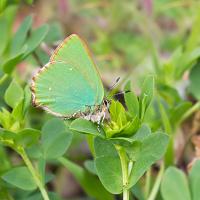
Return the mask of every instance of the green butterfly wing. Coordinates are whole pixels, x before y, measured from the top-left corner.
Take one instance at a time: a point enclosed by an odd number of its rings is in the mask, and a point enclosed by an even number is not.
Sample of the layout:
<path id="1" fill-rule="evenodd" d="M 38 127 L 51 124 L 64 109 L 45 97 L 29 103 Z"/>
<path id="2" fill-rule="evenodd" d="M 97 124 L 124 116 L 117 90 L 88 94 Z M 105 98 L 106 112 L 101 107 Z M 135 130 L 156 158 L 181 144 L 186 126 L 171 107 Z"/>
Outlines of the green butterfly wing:
<path id="1" fill-rule="evenodd" d="M 90 56 L 87 48 L 85 44 L 77 35 L 73 34 L 64 40 L 64 41 L 55 51 L 51 58 L 49 63 L 41 69 L 39 73 L 33 78 L 32 88 L 34 100 L 34 104 L 44 109 L 57 116 L 70 117 L 74 114 L 78 112 L 86 112 L 89 106 L 93 107 L 102 103 L 104 95 L 104 91 L 102 83 L 98 72 L 95 65 L 92 60 Z"/>
<path id="2" fill-rule="evenodd" d="M 84 42 L 78 35 L 74 34 L 72 34 L 63 41 L 56 49 L 53 55 L 51 56 L 50 61 L 65 61 L 73 64 L 77 66 L 82 74 L 84 74 L 85 77 L 90 84 L 95 90 L 96 92 L 98 105 L 102 99 L 104 95 L 104 91 L 101 79 L 98 71 L 94 62 L 93 61 L 91 54 L 87 46 Z"/>

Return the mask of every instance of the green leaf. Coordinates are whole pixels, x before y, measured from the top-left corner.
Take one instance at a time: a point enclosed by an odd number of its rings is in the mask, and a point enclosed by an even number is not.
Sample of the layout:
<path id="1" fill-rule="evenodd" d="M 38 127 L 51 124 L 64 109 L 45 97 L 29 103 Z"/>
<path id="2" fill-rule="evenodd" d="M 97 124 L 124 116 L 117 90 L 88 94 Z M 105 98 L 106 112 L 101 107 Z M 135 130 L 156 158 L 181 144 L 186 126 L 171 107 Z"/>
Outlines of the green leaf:
<path id="1" fill-rule="evenodd" d="M 152 76 L 147 76 L 149 77 L 145 78 L 144 83 L 143 81 L 142 89 L 140 97 L 140 99 L 142 99 L 146 96 L 147 96 L 146 103 L 146 107 L 148 107 L 148 106 L 151 102 L 153 97 L 154 87 L 154 77 Z"/>
<path id="2" fill-rule="evenodd" d="M 40 136 L 40 131 L 35 129 L 27 128 L 23 129 L 23 130 L 16 133 L 2 129 L 0 132 L 0 137 L 4 142 L 6 146 L 7 144 L 10 146 L 11 146 L 15 148 L 19 145 L 24 147 L 25 148 L 30 146 L 38 142 L 38 140 Z M 10 145 L 8 144 L 12 144 Z"/>
<path id="3" fill-rule="evenodd" d="M 180 59 L 178 64 L 178 68 L 177 66 L 176 69 L 175 75 L 177 79 L 180 79 L 184 72 L 192 67 L 195 62 L 197 62 L 197 60 L 200 56 L 200 49 L 198 46 L 197 48 L 190 52 L 185 52 Z"/>
<path id="4" fill-rule="evenodd" d="M 189 81 L 190 79 L 189 91 L 196 99 L 200 100 L 200 89 L 199 84 L 200 86 L 200 80 L 199 76 L 200 72 L 200 62 L 199 62 L 190 70 Z"/>
<path id="5" fill-rule="evenodd" d="M 14 143 L 15 141 L 16 135 L 17 137 L 16 133 L 2 129 L 0 129 L 0 141 L 3 145 L 11 147 L 15 147 L 15 143 Z"/>
<path id="6" fill-rule="evenodd" d="M 119 127 L 115 122 L 111 122 L 111 124 L 109 124 L 109 125 L 105 127 L 106 133 L 107 138 L 122 137 L 129 137 L 135 134 L 138 129 L 140 126 L 140 122 L 138 117 L 136 115 L 136 117 L 131 120 L 133 121 L 127 121 L 127 123 L 123 125 L 121 124 L 123 126 Z"/>
<path id="7" fill-rule="evenodd" d="M 103 139 L 98 137 L 97 136 L 94 140 L 95 156 L 97 157 L 112 156 L 117 157 L 118 155 L 118 154 L 114 146 L 110 140 Z"/>
<path id="8" fill-rule="evenodd" d="M 26 49 L 24 49 L 19 53 L 18 53 L 12 57 L 3 64 L 3 69 L 5 73 L 10 74 L 12 73 L 17 64 L 21 62 L 23 59 L 24 53 Z"/>
<path id="9" fill-rule="evenodd" d="M 87 143 L 90 151 L 93 156 L 94 154 L 94 137 L 91 135 L 87 135 L 86 140 L 87 138 Z"/>
<path id="10" fill-rule="evenodd" d="M 140 186 L 138 182 L 137 184 L 134 185 L 131 189 L 132 194 L 139 200 L 145 200 L 141 185 Z"/>
<path id="11" fill-rule="evenodd" d="M 161 117 L 162 122 L 164 129 L 167 134 L 171 134 L 172 133 L 172 129 L 169 117 L 168 116 L 167 112 L 162 102 L 159 101 L 159 98 L 158 100 L 158 104 L 159 110 Z"/>
<path id="12" fill-rule="evenodd" d="M 97 173 L 95 166 L 95 164 L 93 160 L 86 160 L 84 163 L 85 168 L 91 173 L 96 175 Z"/>
<path id="13" fill-rule="evenodd" d="M 9 169 L 11 168 L 11 162 L 7 155 L 7 151 L 1 144 L 0 146 L 0 164 L 1 162 L 0 169 L 0 173 L 4 172 Z"/>
<path id="14" fill-rule="evenodd" d="M 151 130 L 148 125 L 144 124 L 140 127 L 140 128 L 132 138 L 135 140 L 142 141 L 148 136 L 151 134 Z"/>
<path id="15" fill-rule="evenodd" d="M 141 147 L 142 143 L 140 141 L 136 141 L 132 138 L 118 137 L 114 138 L 110 138 L 109 140 L 115 145 L 120 146 L 124 148 L 128 156 L 131 161 L 136 161 L 140 152 Z"/>
<path id="16" fill-rule="evenodd" d="M 34 0 L 26 0 L 26 4 L 27 2 L 30 6 L 32 4 Z"/>
<path id="17" fill-rule="evenodd" d="M 21 200 L 44 200 L 44 199 L 41 194 L 42 193 L 35 193 L 33 194 L 29 195 L 31 196 L 27 196 Z M 48 197 L 49 195 L 50 200 L 61 200 L 61 199 L 56 193 L 52 192 L 48 192 Z"/>
<path id="18" fill-rule="evenodd" d="M 126 125 L 122 130 L 120 133 L 121 136 L 127 136 L 129 137 L 135 134 L 139 128 L 140 126 L 140 121 L 137 115 L 136 117 L 131 120 L 133 121 L 129 121 Z"/>
<path id="19" fill-rule="evenodd" d="M 192 103 L 187 101 L 188 102 L 184 101 L 180 103 L 177 106 L 171 110 L 170 115 L 170 120 L 171 124 L 176 125 L 178 124 L 176 123 L 179 123 L 182 117 L 185 113 L 186 111 L 187 113 L 188 109 L 190 109 L 192 105 Z"/>
<path id="20" fill-rule="evenodd" d="M 31 103 L 31 92 L 29 86 L 30 85 L 26 85 L 25 89 L 24 90 L 24 94 L 23 109 L 23 114 L 25 115 Z"/>
<path id="21" fill-rule="evenodd" d="M 105 130 L 107 138 L 115 137 L 128 136 L 130 137 L 131 136 L 137 131 L 140 125 L 140 121 L 138 117 L 139 116 L 136 116 L 132 118 L 130 116 L 125 110 L 125 109 L 121 103 L 113 100 L 111 103 L 110 110 L 109 108 L 110 114 L 110 118 L 111 118 L 110 122 L 105 125 Z"/>
<path id="22" fill-rule="evenodd" d="M 41 141 L 42 143 L 43 155 L 45 159 L 54 159 L 63 155 L 69 147 L 71 143 L 72 139 L 72 134 L 63 121 L 59 119 L 55 118 L 56 119 L 52 119 L 46 122 L 42 129 L 42 136 Z"/>
<path id="23" fill-rule="evenodd" d="M 7 45 L 8 39 L 8 34 L 9 36 L 8 31 L 8 27 L 7 22 L 3 14 L 2 16 L 1 14 L 0 19 L 0 24 L 1 36 L 0 51 L 0 55 L 3 54 L 4 51 Z"/>
<path id="24" fill-rule="evenodd" d="M 9 112 L 4 108 L 3 107 L 1 112 L 0 110 L 0 123 L 2 127 L 8 130 L 9 129 L 10 129 L 13 123 L 13 121 L 11 113 Z"/>
<path id="25" fill-rule="evenodd" d="M 39 44 L 43 41 L 48 31 L 48 26 L 46 25 L 44 25 L 33 31 L 30 36 L 27 40 L 24 46 L 22 46 L 25 41 L 29 30 L 32 23 L 32 17 L 30 16 L 26 18 L 24 22 L 19 29 L 14 37 L 14 39 L 11 48 L 12 57 L 10 58 L 4 63 L 3 68 L 5 73 L 11 74 L 17 64 L 23 60 L 37 48 Z M 21 50 L 19 54 L 19 49 Z"/>
<path id="26" fill-rule="evenodd" d="M 13 22 L 16 15 L 17 7 L 18 6 L 11 5 L 7 7 L 0 16 L 0 26 L 1 34 L 0 51 L 0 55 L 1 55 L 6 52 L 5 51 L 9 41 L 9 39 L 11 35 L 13 26 Z M 1 63 L 1 59 L 0 61 Z"/>
<path id="27" fill-rule="evenodd" d="M 0 13 L 3 11 L 6 6 L 7 2 L 7 0 L 1 0 L 0 5 Z"/>
<path id="28" fill-rule="evenodd" d="M 115 194 L 119 194 L 121 193 L 123 188 L 122 177 L 122 171 L 121 166 L 120 159 L 116 150 L 114 146 L 110 141 L 102 139 L 103 138 L 96 137 L 94 141 L 95 155 L 95 164 L 97 172 L 98 175 L 100 180 L 104 186 L 110 193 Z"/>
<path id="29" fill-rule="evenodd" d="M 28 36 L 28 33 L 31 28 L 32 22 L 33 21 L 32 16 L 27 16 L 21 24 L 14 36 L 12 40 L 11 47 L 11 55 L 16 55 L 18 53 L 19 49 L 21 49 L 25 42 Z"/>
<path id="30" fill-rule="evenodd" d="M 131 172 L 130 177 L 129 183 L 129 187 L 131 187 L 136 184 L 139 179 L 151 165 L 161 158 L 164 154 L 166 150 L 168 142 L 169 139 L 167 135 L 163 133 L 153 133 L 147 137 L 143 140 L 139 156 L 138 156 L 137 160 L 134 165 Z"/>
<path id="31" fill-rule="evenodd" d="M 12 112 L 12 116 L 15 120 L 19 120 L 19 121 L 23 120 L 23 100 L 24 102 L 23 98 L 14 108 Z"/>
<path id="32" fill-rule="evenodd" d="M 71 124 L 69 128 L 70 128 L 70 130 L 79 132 L 80 133 L 92 135 L 96 136 L 100 136 L 104 135 L 103 131 L 104 130 L 100 129 L 101 131 L 101 135 L 100 133 L 98 129 L 97 130 L 97 125 L 96 125 L 90 121 L 83 119 L 79 118 L 79 119 L 74 120 Z"/>
<path id="33" fill-rule="evenodd" d="M 44 125 L 42 128 L 42 143 L 44 142 L 48 142 L 48 139 L 51 143 L 51 137 L 54 137 L 56 134 L 64 132 L 66 130 L 66 126 L 64 122 L 61 119 L 55 118 L 48 120 Z M 50 135 L 50 137 L 46 137 L 48 136 Z"/>
<path id="34" fill-rule="evenodd" d="M 7 26 L 6 22 L 3 18 L 3 17 L 0 18 L 0 22 L 1 36 L 1 40 L 0 51 L 0 55 L 3 54 L 4 51 L 6 47 L 8 41 L 7 36 L 8 32 L 7 34 Z"/>
<path id="35" fill-rule="evenodd" d="M 26 53 L 24 54 L 24 58 L 25 58 L 37 48 L 44 39 L 47 34 L 48 30 L 48 25 L 43 25 L 32 32 L 26 43 L 27 47 Z"/>
<path id="36" fill-rule="evenodd" d="M 128 82 L 127 83 L 124 90 L 127 91 L 124 96 L 126 105 L 128 109 L 128 111 L 133 117 L 137 115 L 138 117 L 139 115 L 139 104 L 138 99 L 134 92 L 131 91 L 131 83 L 130 81 Z"/>
<path id="37" fill-rule="evenodd" d="M 116 157 L 106 156 L 102 157 L 99 157 L 95 159 L 95 163 L 98 175 L 100 180 L 104 186 L 110 193 L 114 194 L 118 194 L 122 193 L 123 186 L 122 181 L 121 167 L 120 163 L 120 159 Z"/>
<path id="38" fill-rule="evenodd" d="M 192 200 L 199 200 L 200 194 L 199 186 L 200 184 L 200 160 L 197 160 L 193 166 L 189 174 L 189 179 L 190 187 L 192 195 Z"/>
<path id="39" fill-rule="evenodd" d="M 119 127 L 122 127 L 127 122 L 125 110 L 121 103 L 117 101 L 112 101 L 110 107 L 109 112 L 110 110 L 110 116 L 112 121 L 116 122 Z"/>
<path id="40" fill-rule="evenodd" d="M 112 120 L 116 122 L 119 125 L 123 126 L 123 123 L 124 125 L 127 121 L 124 107 L 122 105 L 120 102 L 116 101 L 113 105 L 116 107 L 113 109 L 112 108 L 112 103 L 111 105 L 110 112 Z M 116 120 L 113 120 L 114 119 Z"/>
<path id="41" fill-rule="evenodd" d="M 173 148 L 174 148 L 173 142 L 172 131 L 172 124 L 170 122 L 169 116 L 168 112 L 169 112 L 166 107 L 165 101 L 160 101 L 160 99 L 158 96 L 158 107 L 160 114 L 160 116 L 163 128 L 166 133 L 171 136 L 169 142 L 165 156 L 165 162 L 166 166 L 168 166 L 173 165 L 174 161 L 174 152 Z"/>
<path id="42" fill-rule="evenodd" d="M 37 143 L 41 134 L 42 133 L 38 130 L 29 128 L 26 128 L 21 131 L 17 133 L 17 136 L 15 140 L 17 144 L 23 146 L 24 148 L 29 147 L 34 144 Z"/>
<path id="43" fill-rule="evenodd" d="M 45 172 L 46 168 L 46 160 L 44 158 L 40 157 L 38 161 L 38 168 L 37 166 L 38 170 L 38 171 L 40 175 L 42 183 L 45 184 L 45 180 L 46 176 Z"/>
<path id="44" fill-rule="evenodd" d="M 193 23 L 192 28 L 192 29 L 189 35 L 186 45 L 186 49 L 187 51 L 191 51 L 196 47 L 199 42 L 200 29 L 199 25 L 200 21 L 200 15 L 198 6 L 197 6 L 194 11 L 195 16 L 196 14 L 195 19 Z"/>
<path id="45" fill-rule="evenodd" d="M 166 171 L 163 178 L 161 185 L 161 190 L 162 196 L 164 200 L 191 200 L 189 189 L 186 177 L 184 173 L 180 170 L 175 168 L 176 167 L 169 167 Z"/>
<path id="46" fill-rule="evenodd" d="M 131 161 L 135 161 L 138 160 L 140 154 L 142 143 L 138 141 L 133 142 L 131 145 L 124 147 L 124 148 L 128 156 Z"/>
<path id="47" fill-rule="evenodd" d="M 156 85 L 157 87 L 157 89 L 160 95 L 163 99 L 165 99 L 166 102 L 171 105 L 175 105 L 179 102 L 181 101 L 180 95 L 179 95 L 178 91 L 174 88 L 166 84 L 160 83 Z"/>
<path id="48" fill-rule="evenodd" d="M 17 168 L 13 168 L 5 173 L 1 176 L 3 180 L 21 189 L 31 191 L 36 189 L 37 187 L 33 179 L 31 174 L 27 168 L 28 167 L 15 167 Z"/>
<path id="49" fill-rule="evenodd" d="M 149 77 L 145 78 L 144 82 L 143 82 L 141 94 L 139 99 L 140 109 L 140 118 L 143 119 L 145 113 L 152 100 L 153 96 L 154 88 L 154 77 L 152 76 L 147 76 Z"/>
<path id="50" fill-rule="evenodd" d="M 37 143 L 39 144 L 34 144 L 28 148 L 26 150 L 27 153 L 30 158 L 39 159 L 44 159 L 43 156 L 42 148 L 41 144 Z"/>
<path id="51" fill-rule="evenodd" d="M 62 39 L 63 37 L 63 32 L 61 24 L 58 22 L 54 22 L 49 25 L 49 30 L 47 36 L 45 38 L 45 43 L 50 44 L 55 43 L 53 42 L 58 41 Z"/>
<path id="52" fill-rule="evenodd" d="M 21 87 L 14 79 L 10 84 L 5 93 L 5 94 L 4 98 L 7 104 L 12 108 L 13 108 L 23 99 L 24 95 L 23 89 Z"/>
<path id="53" fill-rule="evenodd" d="M 92 174 L 89 173 L 81 167 L 76 164 L 65 158 L 62 157 L 58 159 L 74 176 L 83 189 L 89 196 L 93 197 L 98 200 L 103 200 L 101 199 L 108 200 L 114 200 L 114 198 L 111 194 L 106 191 L 97 177 Z"/>
<path id="54" fill-rule="evenodd" d="M 111 138 L 107 139 L 109 140 L 114 144 L 121 146 L 126 147 L 133 144 L 135 141 L 135 140 L 131 138 L 121 137 L 113 137 L 115 138 Z"/>

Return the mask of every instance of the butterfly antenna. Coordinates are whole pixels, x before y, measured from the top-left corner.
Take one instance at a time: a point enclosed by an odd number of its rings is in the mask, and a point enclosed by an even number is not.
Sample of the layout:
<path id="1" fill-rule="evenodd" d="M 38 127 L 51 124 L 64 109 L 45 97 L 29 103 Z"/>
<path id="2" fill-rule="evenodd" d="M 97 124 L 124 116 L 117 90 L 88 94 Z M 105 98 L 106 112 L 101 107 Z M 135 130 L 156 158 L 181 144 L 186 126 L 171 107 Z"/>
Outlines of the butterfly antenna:
<path id="1" fill-rule="evenodd" d="M 132 91 L 128 90 L 126 91 L 118 92 L 118 93 L 111 95 L 114 96 L 115 96 L 128 93 Z"/>
<path id="2" fill-rule="evenodd" d="M 115 81 L 113 85 L 109 88 L 109 92 L 110 91 L 114 88 L 115 88 L 118 83 L 119 83 L 120 79 L 120 77 L 118 77 Z"/>
<path id="3" fill-rule="evenodd" d="M 113 90 L 119 82 L 120 81 L 120 77 L 118 77 L 115 81 L 113 85 L 108 89 L 108 94 L 107 92 L 106 98 L 108 99 L 112 97 L 113 97 Z"/>
<path id="4" fill-rule="evenodd" d="M 106 95 L 108 99 L 116 96 L 119 95 L 123 94 L 123 95 L 132 91 L 129 90 L 123 91 L 117 93 L 113 93 L 113 90 L 119 82 L 120 81 L 120 77 L 118 77 L 115 81 L 115 83 L 109 88 L 108 93 L 107 95 Z"/>

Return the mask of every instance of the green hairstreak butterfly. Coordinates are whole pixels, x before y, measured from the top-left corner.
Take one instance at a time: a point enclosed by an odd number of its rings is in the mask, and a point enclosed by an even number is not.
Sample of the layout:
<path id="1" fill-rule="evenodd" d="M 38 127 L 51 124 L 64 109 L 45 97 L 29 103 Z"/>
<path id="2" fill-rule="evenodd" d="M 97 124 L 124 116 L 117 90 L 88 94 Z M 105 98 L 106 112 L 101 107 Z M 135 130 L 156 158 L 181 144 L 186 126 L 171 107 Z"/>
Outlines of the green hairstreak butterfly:
<path id="1" fill-rule="evenodd" d="M 33 78 L 31 89 L 32 89 L 33 103 L 36 107 L 39 107 L 54 115 L 65 118 L 76 118 L 81 117 L 95 122 L 99 122 L 105 115 L 106 108 L 106 104 L 104 100 L 104 90 L 102 82 L 98 71 L 87 47 L 83 40 L 76 34 L 72 34 L 63 41 L 56 49 L 51 57 L 49 62 L 42 68 L 38 72 Z"/>

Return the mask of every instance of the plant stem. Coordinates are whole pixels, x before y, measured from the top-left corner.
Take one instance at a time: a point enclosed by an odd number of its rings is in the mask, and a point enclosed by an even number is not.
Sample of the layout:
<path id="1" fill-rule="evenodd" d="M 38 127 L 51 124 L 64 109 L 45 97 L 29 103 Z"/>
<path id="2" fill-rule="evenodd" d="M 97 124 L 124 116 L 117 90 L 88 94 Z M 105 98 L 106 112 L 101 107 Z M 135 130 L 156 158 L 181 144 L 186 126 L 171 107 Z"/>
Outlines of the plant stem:
<path id="1" fill-rule="evenodd" d="M 43 64 L 40 60 L 40 59 L 35 51 L 32 53 L 33 57 L 39 66 L 42 67 L 43 65 Z"/>
<path id="2" fill-rule="evenodd" d="M 20 153 L 21 156 L 28 168 L 33 177 L 33 178 L 35 181 L 35 182 L 39 189 L 42 195 L 44 200 L 49 200 L 49 198 L 41 179 L 39 174 L 35 169 L 32 164 L 25 151 L 23 150 L 25 149 L 20 149 L 19 153 Z"/>
<path id="3" fill-rule="evenodd" d="M 129 200 L 129 189 L 127 188 L 128 182 L 129 173 L 128 170 L 128 165 L 126 153 L 123 148 L 116 146 L 116 148 L 118 151 L 118 152 L 120 158 L 122 170 L 123 186 L 123 200 Z"/>
<path id="4" fill-rule="evenodd" d="M 170 139 L 164 159 L 165 161 L 166 166 L 169 166 L 174 164 L 174 140 L 173 136 L 174 130 L 173 132 L 172 126 L 170 122 L 169 118 L 165 109 L 162 103 L 161 102 L 160 96 L 158 95 L 157 95 L 159 107 L 160 115 L 161 113 L 161 118 L 164 130 L 170 137 Z"/>
<path id="5" fill-rule="evenodd" d="M 145 194 L 146 200 L 149 194 L 151 185 L 151 167 L 147 172 L 145 178 L 146 178 L 145 183 L 146 181 L 145 186 Z"/>
<path id="6" fill-rule="evenodd" d="M 174 165 L 174 139 L 173 135 L 170 135 L 169 141 L 166 153 L 165 154 L 164 159 L 166 167 L 173 165 Z"/>
<path id="7" fill-rule="evenodd" d="M 155 199 L 158 192 L 159 188 L 162 178 L 162 176 L 164 172 L 164 163 L 162 163 L 160 169 L 160 170 L 157 176 L 155 183 L 151 192 L 147 200 L 154 200 Z"/>
<path id="8" fill-rule="evenodd" d="M 133 161 L 129 161 L 128 166 L 128 178 L 130 176 L 133 166 Z"/>
<path id="9" fill-rule="evenodd" d="M 195 112 L 200 109 L 200 101 L 196 102 L 182 117 L 179 123 L 183 122 L 185 120 L 189 117 Z"/>
<path id="10" fill-rule="evenodd" d="M 1 78 L 0 81 L 0 85 L 4 83 L 4 80 L 5 82 L 8 77 L 8 74 L 4 74 Z"/>
<path id="11" fill-rule="evenodd" d="M 3 199 L 10 200 L 14 200 L 12 196 L 8 193 L 7 189 L 3 188 L 3 192 L 2 189 L 2 187 L 0 193 L 0 198 Z"/>

